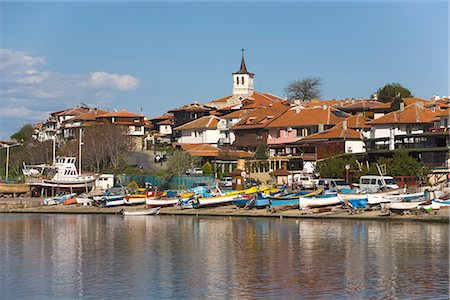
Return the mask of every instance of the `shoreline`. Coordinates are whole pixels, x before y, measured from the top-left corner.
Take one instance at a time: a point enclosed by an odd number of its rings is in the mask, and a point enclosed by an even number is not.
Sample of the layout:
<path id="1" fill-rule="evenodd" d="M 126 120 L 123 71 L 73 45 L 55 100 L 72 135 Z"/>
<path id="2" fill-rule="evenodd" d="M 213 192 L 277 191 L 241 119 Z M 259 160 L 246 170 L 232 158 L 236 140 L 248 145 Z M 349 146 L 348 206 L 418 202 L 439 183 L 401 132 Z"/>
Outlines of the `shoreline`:
<path id="1" fill-rule="evenodd" d="M 265 209 L 248 209 L 238 208 L 233 205 L 194 209 L 182 209 L 179 207 L 165 207 L 161 208 L 160 215 L 183 216 L 234 217 L 259 217 L 299 219 L 356 220 L 379 221 L 404 221 L 425 222 L 444 223 L 449 224 L 450 214 L 450 207 L 445 207 L 428 213 L 404 215 L 396 214 L 386 215 L 382 215 L 379 210 L 370 210 L 364 211 L 354 214 L 350 214 L 348 209 L 336 207 L 326 211 L 321 209 L 301 210 L 297 208 L 279 208 L 274 211 L 269 211 Z M 24 213 L 37 214 L 118 214 L 123 209 L 127 211 L 140 210 L 144 209 L 146 205 L 109 207 L 109 208 L 91 206 L 71 205 L 42 206 L 42 202 L 43 198 L 0 198 L 0 214 L 20 214 Z"/>

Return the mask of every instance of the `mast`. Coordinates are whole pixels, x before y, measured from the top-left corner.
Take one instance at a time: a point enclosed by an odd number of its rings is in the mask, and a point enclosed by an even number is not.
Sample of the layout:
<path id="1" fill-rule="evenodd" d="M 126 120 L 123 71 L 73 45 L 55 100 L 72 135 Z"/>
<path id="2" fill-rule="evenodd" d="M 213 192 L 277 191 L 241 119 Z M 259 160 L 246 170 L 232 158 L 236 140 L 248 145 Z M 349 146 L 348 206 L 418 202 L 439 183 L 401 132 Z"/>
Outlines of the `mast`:
<path id="1" fill-rule="evenodd" d="M 81 154 L 82 138 L 82 129 L 80 126 L 79 137 L 79 162 L 78 160 L 79 166 L 79 175 L 81 175 L 81 167 L 82 165 L 81 160 L 82 156 Z"/>

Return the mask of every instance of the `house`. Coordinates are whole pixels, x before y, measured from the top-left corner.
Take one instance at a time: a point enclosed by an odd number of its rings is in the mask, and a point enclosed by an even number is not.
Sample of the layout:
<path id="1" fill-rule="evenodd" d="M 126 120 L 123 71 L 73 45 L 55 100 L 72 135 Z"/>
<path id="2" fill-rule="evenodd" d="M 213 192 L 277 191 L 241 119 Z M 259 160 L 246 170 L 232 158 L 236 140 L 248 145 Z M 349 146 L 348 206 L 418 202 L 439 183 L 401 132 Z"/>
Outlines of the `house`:
<path id="1" fill-rule="evenodd" d="M 142 149 L 142 142 L 145 132 L 145 117 L 141 114 L 137 114 L 129 112 L 124 109 L 118 113 L 117 111 L 104 114 L 96 117 L 96 122 L 99 124 L 111 124 L 125 127 L 127 130 L 127 134 L 132 137 L 135 144 L 135 149 Z"/>
<path id="2" fill-rule="evenodd" d="M 296 145 L 291 145 L 299 140 L 309 135 L 321 132 L 332 127 L 338 123 L 346 119 L 350 115 L 333 107 L 325 105 L 318 107 L 306 108 L 298 105 L 293 107 L 292 107 L 270 123 L 265 126 L 268 131 L 267 143 L 269 146 L 271 156 L 278 155 L 292 155 L 299 154 L 299 152 Z"/>
<path id="3" fill-rule="evenodd" d="M 249 151 L 255 151 L 258 145 L 267 144 L 268 140 L 268 133 L 265 127 L 268 125 L 289 109 L 291 107 L 278 103 L 274 103 L 263 109 L 258 109 L 251 112 L 243 118 L 231 128 L 235 135 L 235 141 L 233 144 L 236 148 Z"/>
<path id="4" fill-rule="evenodd" d="M 175 131 L 178 132 L 178 143 L 183 144 L 183 143 L 190 144 L 208 144 L 217 146 L 219 141 L 220 135 L 220 131 L 218 128 L 218 124 L 221 120 L 219 117 L 212 115 L 210 116 L 204 116 L 195 120 L 175 128 Z"/>
<path id="5" fill-rule="evenodd" d="M 96 123 L 96 120 L 98 116 L 105 114 L 109 112 L 94 108 L 93 109 L 89 109 L 89 111 L 85 113 L 73 117 L 66 120 L 62 122 L 61 129 L 64 140 L 69 140 L 74 138 L 78 136 L 80 128 L 87 127 L 92 125 Z"/>
<path id="6" fill-rule="evenodd" d="M 436 118 L 436 114 L 430 110 L 424 107 L 423 102 L 416 102 L 405 107 L 403 102 L 400 102 L 400 110 L 391 112 L 368 123 L 371 127 L 370 138 L 371 145 L 370 149 L 375 150 L 385 149 L 394 150 L 399 147 L 395 143 L 395 137 L 400 136 L 409 135 L 427 132 L 431 128 L 434 126 L 434 122 Z"/>
<path id="7" fill-rule="evenodd" d="M 152 127 L 156 132 L 155 136 L 153 136 L 154 141 L 158 141 L 161 143 L 171 144 L 173 142 L 172 135 L 173 133 L 174 117 L 172 113 L 165 113 L 167 114 L 153 118 L 149 120 L 151 122 L 152 126 Z"/>
<path id="8" fill-rule="evenodd" d="M 250 112 L 255 111 L 252 109 L 240 109 L 221 116 L 218 125 L 218 129 L 220 130 L 219 143 L 220 146 L 229 145 L 233 145 L 235 140 L 235 133 L 231 129 L 234 125 L 238 123 L 243 117 L 247 116 Z"/>
<path id="9" fill-rule="evenodd" d="M 169 111 L 167 112 L 173 114 L 173 126 L 172 128 L 176 127 L 180 127 L 180 126 L 202 117 L 210 115 L 210 112 L 213 111 L 213 108 L 206 106 L 195 101 L 195 102 Z M 177 140 L 180 136 L 180 132 L 175 131 L 172 135 L 172 140 Z"/>

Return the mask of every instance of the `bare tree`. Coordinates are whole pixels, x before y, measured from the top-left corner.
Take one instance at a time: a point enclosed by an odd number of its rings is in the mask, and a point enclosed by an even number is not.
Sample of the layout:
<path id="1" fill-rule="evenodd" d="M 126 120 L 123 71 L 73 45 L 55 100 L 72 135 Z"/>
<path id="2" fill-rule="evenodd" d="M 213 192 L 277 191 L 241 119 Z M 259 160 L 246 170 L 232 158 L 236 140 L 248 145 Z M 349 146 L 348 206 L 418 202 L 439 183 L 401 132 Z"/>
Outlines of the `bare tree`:
<path id="1" fill-rule="evenodd" d="M 314 98 L 319 98 L 321 94 L 320 88 L 322 85 L 322 78 L 318 77 L 305 77 L 304 79 L 298 80 L 293 81 L 285 87 L 285 91 L 289 99 L 293 100 L 310 101 Z"/>
<path id="2" fill-rule="evenodd" d="M 120 161 L 132 148 L 133 143 L 130 136 L 127 135 L 126 128 L 121 126 L 109 124 L 100 124 L 88 127 L 84 130 L 83 139 L 83 164 L 90 169 L 98 172 L 102 169 L 108 166 L 115 168 L 119 166 Z"/>

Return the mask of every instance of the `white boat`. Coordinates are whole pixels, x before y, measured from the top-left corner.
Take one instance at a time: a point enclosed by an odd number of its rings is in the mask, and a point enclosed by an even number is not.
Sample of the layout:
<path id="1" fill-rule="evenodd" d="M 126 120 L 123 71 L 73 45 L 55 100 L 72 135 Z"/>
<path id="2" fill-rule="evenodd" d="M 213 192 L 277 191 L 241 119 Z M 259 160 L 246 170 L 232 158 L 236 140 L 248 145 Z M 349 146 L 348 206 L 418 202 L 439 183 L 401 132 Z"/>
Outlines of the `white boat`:
<path id="1" fill-rule="evenodd" d="M 450 206 L 450 200 L 435 199 L 431 201 L 434 202 L 440 205 L 441 206 Z"/>
<path id="2" fill-rule="evenodd" d="M 304 209 L 320 207 L 336 205 L 341 203 L 341 201 L 337 195 L 335 194 L 326 194 L 322 196 L 306 197 L 300 197 L 299 200 L 299 207 L 300 209 Z"/>
<path id="3" fill-rule="evenodd" d="M 421 192 L 417 193 L 404 193 L 396 195 L 386 195 L 382 197 L 382 201 L 380 202 L 415 202 L 422 201 L 426 200 L 426 196 L 424 192 Z"/>
<path id="4" fill-rule="evenodd" d="M 179 203 L 181 199 L 179 198 L 172 198 L 164 199 L 160 198 L 160 199 L 153 197 L 149 198 L 146 198 L 145 201 L 146 205 L 152 207 L 161 206 L 159 207 L 169 206 L 173 206 Z"/>
<path id="5" fill-rule="evenodd" d="M 123 201 L 125 205 L 136 205 L 145 204 L 146 202 L 146 198 L 144 197 L 134 197 L 126 196 Z"/>
<path id="6" fill-rule="evenodd" d="M 189 199 L 185 199 L 180 202 L 180 206 L 182 209 L 185 208 L 195 208 L 211 206 L 215 206 L 227 204 L 231 204 L 234 199 L 239 195 L 230 195 L 211 197 L 197 198 L 196 200 L 195 198 Z"/>
<path id="7" fill-rule="evenodd" d="M 155 215 L 159 214 L 161 208 L 159 207 L 155 207 L 157 208 L 145 209 L 147 210 L 131 211 L 123 211 L 122 209 L 121 213 L 125 216 L 140 216 L 151 215 Z"/>
<path id="8" fill-rule="evenodd" d="M 79 204 L 87 205 L 91 204 L 94 200 L 90 198 L 84 197 L 76 197 L 76 202 Z"/>
<path id="9" fill-rule="evenodd" d="M 90 190 L 95 184 L 98 175 L 89 175 L 79 174 L 75 165 L 76 159 L 75 157 L 56 157 L 53 165 L 26 165 L 25 163 L 22 171 L 25 177 L 25 182 L 33 189 L 37 189 L 40 191 L 41 189 L 54 190 L 63 190 L 73 192 L 81 192 Z"/>
<path id="10" fill-rule="evenodd" d="M 413 202 L 393 202 L 385 203 L 384 208 L 389 209 L 395 211 L 406 211 L 414 209 L 419 207 L 420 204 L 425 203 L 425 201 L 417 201 Z"/>
<path id="11" fill-rule="evenodd" d="M 383 200 L 383 199 L 385 196 L 399 194 L 403 193 L 403 189 L 392 189 L 394 190 L 383 191 L 385 192 L 371 193 L 367 194 L 367 198 L 369 206 L 370 205 L 377 205 L 384 201 Z"/>

